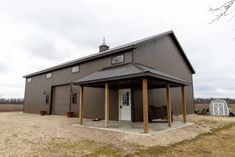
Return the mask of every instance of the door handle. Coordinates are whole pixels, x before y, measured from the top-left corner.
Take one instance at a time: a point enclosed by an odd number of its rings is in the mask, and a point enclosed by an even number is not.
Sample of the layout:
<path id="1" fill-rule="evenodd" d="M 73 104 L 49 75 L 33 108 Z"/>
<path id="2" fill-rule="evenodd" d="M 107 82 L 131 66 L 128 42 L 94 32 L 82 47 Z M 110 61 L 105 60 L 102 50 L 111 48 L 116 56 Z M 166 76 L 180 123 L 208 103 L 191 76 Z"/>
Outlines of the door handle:
<path id="1" fill-rule="evenodd" d="M 119 107 L 122 108 L 122 106 Z"/>

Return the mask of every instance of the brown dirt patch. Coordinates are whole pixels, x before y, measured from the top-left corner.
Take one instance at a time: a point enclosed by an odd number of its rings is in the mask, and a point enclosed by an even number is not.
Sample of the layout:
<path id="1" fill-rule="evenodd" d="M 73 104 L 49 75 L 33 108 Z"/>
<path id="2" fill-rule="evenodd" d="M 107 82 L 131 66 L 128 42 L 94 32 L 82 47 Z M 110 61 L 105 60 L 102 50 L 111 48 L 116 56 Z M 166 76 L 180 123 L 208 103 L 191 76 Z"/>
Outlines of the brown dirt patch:
<path id="1" fill-rule="evenodd" d="M 24 114 L 20 112 L 6 112 L 0 114 L 0 156 L 56 156 L 115 156 L 134 155 L 141 156 L 145 154 L 148 155 L 153 155 L 146 150 L 153 148 L 157 150 L 160 148 L 164 148 L 163 150 L 171 146 L 172 144 L 200 137 L 200 134 L 207 134 L 212 129 L 224 127 L 234 122 L 231 118 L 225 117 L 218 117 L 200 116 L 194 115 L 188 116 L 189 121 L 197 124 L 172 131 L 166 132 L 162 134 L 154 136 L 133 135 L 121 133 L 77 127 L 71 125 L 78 122 L 78 118 L 73 118 L 69 119 L 63 116 L 42 116 L 34 114 Z M 230 137 L 224 136 L 224 139 L 230 139 Z"/>

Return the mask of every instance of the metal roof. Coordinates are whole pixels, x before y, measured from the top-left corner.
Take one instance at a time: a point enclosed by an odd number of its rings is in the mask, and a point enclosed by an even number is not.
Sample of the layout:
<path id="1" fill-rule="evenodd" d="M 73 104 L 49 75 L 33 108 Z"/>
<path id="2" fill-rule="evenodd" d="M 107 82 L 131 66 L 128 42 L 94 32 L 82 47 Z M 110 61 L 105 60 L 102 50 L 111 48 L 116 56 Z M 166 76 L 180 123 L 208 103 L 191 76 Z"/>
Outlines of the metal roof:
<path id="1" fill-rule="evenodd" d="M 151 77 L 175 83 L 182 85 L 189 85 L 192 83 L 171 75 L 161 72 L 157 70 L 140 64 L 134 63 L 129 63 L 127 64 L 117 65 L 115 66 L 104 68 L 85 77 L 74 82 L 75 84 L 84 85 L 92 84 L 118 80 L 125 79 L 135 78 L 140 77 Z"/>
<path id="2" fill-rule="evenodd" d="M 101 52 L 96 53 L 88 56 L 84 57 L 60 64 L 56 66 L 49 68 L 27 75 L 23 76 L 25 78 L 31 77 L 37 75 L 49 72 L 60 69 L 68 67 L 74 65 L 79 64 L 83 62 L 89 61 L 100 58 L 106 56 L 111 55 L 115 53 L 126 51 L 133 49 L 137 46 L 143 44 L 160 38 L 168 35 L 172 35 L 173 38 L 183 57 L 190 69 L 193 74 L 195 73 L 195 71 L 189 61 L 184 52 L 172 30 L 152 36 L 139 40 L 126 44 Z"/>

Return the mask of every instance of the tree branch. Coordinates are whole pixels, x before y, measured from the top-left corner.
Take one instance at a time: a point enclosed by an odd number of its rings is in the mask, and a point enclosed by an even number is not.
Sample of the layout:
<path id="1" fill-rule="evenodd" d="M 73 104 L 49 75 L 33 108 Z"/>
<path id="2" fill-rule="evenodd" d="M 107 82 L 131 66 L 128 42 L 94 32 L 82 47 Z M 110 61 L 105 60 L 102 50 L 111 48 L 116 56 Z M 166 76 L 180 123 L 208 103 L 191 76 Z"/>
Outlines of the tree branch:
<path id="1" fill-rule="evenodd" d="M 221 17 L 226 16 L 232 12 L 231 10 L 233 5 L 235 1 L 235 0 L 229 0 L 229 1 L 220 6 L 216 8 L 210 8 L 209 12 L 210 11 L 214 14 L 215 12 L 216 16 L 210 23 L 210 24 L 220 19 Z"/>

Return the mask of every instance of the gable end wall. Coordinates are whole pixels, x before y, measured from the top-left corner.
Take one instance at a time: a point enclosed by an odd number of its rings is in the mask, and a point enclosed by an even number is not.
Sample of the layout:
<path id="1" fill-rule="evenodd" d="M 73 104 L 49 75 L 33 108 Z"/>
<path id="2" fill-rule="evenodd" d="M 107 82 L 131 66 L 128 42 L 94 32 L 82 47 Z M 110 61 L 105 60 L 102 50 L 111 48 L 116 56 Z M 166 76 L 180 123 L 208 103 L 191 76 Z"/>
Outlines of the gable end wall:
<path id="1" fill-rule="evenodd" d="M 156 69 L 160 71 L 177 77 L 188 81 L 193 83 L 192 77 L 192 73 L 190 69 L 186 63 L 183 57 L 180 53 L 179 49 L 178 49 L 170 35 L 169 35 L 153 41 L 149 43 L 141 45 L 137 47 L 133 51 L 133 62 L 145 65 Z M 156 89 L 150 90 L 149 95 L 149 105 L 159 106 L 166 105 L 166 89 L 165 88 L 161 89 Z M 172 106 L 174 114 L 182 114 L 181 88 L 171 88 L 172 96 Z M 186 86 L 187 108 L 187 113 L 194 113 L 194 109 L 193 98 L 194 100 L 193 91 L 193 86 Z M 142 99 L 140 97 L 134 102 L 136 106 L 141 106 Z M 137 117 L 141 117 L 139 120 L 142 120 L 142 115 L 138 115 L 143 112 L 138 111 L 137 113 Z M 135 91 L 136 95 L 139 95 L 140 91 Z M 137 107 L 141 109 L 143 107 Z"/>

